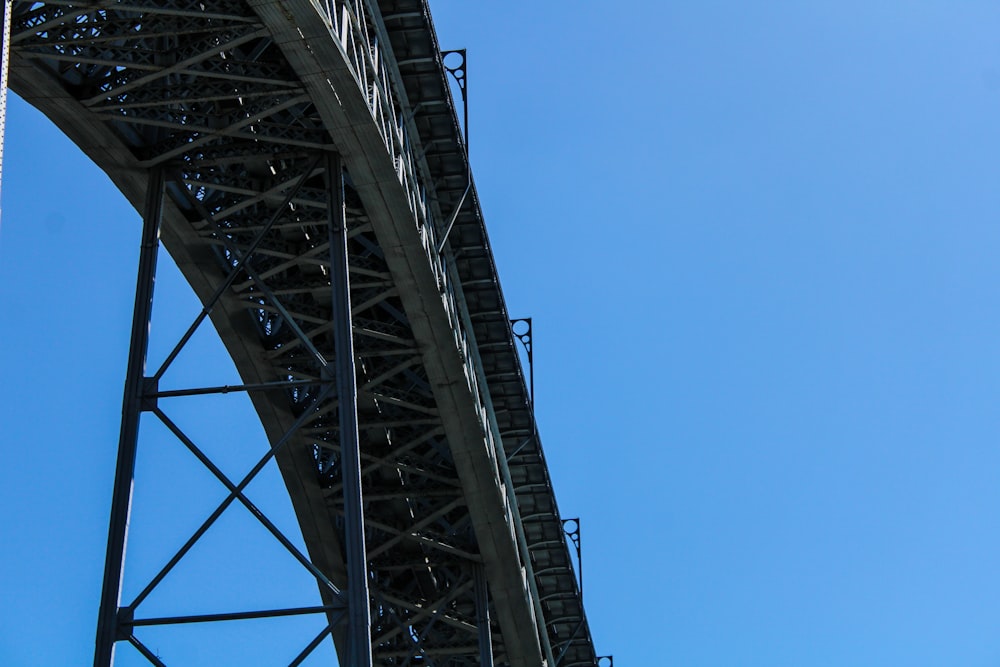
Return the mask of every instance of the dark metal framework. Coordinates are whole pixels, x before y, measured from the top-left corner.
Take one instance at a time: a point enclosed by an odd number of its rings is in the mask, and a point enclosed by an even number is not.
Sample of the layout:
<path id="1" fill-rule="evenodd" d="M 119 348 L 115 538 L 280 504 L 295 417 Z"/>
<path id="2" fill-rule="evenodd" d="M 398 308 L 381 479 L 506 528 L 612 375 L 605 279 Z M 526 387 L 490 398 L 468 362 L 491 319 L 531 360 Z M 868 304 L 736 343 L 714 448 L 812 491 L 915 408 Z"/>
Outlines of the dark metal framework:
<path id="1" fill-rule="evenodd" d="M 352 332 L 347 224 L 344 202 L 343 170 L 336 154 L 319 153 L 290 185 L 286 195 L 258 232 L 249 235 L 245 247 L 233 242 L 233 236 L 220 230 L 203 202 L 186 190 L 181 174 L 175 173 L 171 183 L 223 242 L 231 266 L 210 300 L 154 374 L 144 375 L 158 251 L 165 167 L 151 168 L 145 209 L 132 337 L 123 406 L 123 415 L 94 665 L 111 665 L 116 641 L 127 641 L 154 664 L 164 664 L 135 634 L 136 627 L 326 613 L 330 623 L 288 664 L 297 666 L 329 635 L 339 631 L 347 665 L 371 665 L 371 623 L 364 532 L 357 402 L 357 378 Z M 326 256 L 322 258 L 329 284 L 332 339 L 322 344 L 291 323 L 295 343 L 301 344 L 320 366 L 320 377 L 306 380 L 292 379 L 239 387 L 207 387 L 183 390 L 159 391 L 159 382 L 173 361 L 225 292 L 240 278 L 252 280 L 262 293 L 269 293 L 277 310 L 288 312 L 254 266 L 257 251 L 303 192 L 304 186 L 320 179 L 327 201 L 315 201 L 326 208 Z M 238 500 L 315 578 L 327 602 L 321 607 L 245 611 L 152 618 L 135 618 L 140 605 L 231 505 Z M 137 450 L 139 418 L 143 412 L 150 412 L 166 426 L 230 492 L 226 498 L 130 603 L 122 607 L 120 585 L 123 573 L 125 543 Z M 339 457 L 347 590 L 341 592 L 244 494 L 244 490 L 270 460 L 283 449 L 302 428 L 321 415 L 325 404 L 337 418 L 336 444 Z M 242 391 L 296 392 L 314 390 L 290 428 L 237 484 L 230 480 L 158 405 L 158 398 Z M 313 220 L 321 231 L 323 220 Z"/>
<path id="2" fill-rule="evenodd" d="M 290 663 L 295 665 L 330 634 L 345 665 L 414 665 L 594 665 L 597 661 L 534 422 L 531 401 L 514 343 L 433 26 L 425 1 L 305 1 L 60 0 L 14 1 L 11 87 L 47 114 L 102 167 L 144 215 L 144 237 L 95 665 L 110 664 L 114 643 L 127 640 L 153 664 L 165 664 L 140 641 L 142 628 L 152 625 L 313 613 L 327 614 L 328 626 Z M 322 603 L 314 607 L 145 618 L 136 612 L 147 595 L 230 505 L 245 505 L 317 580 Z M 122 606 L 119 595 L 139 414 L 155 415 L 226 486 L 230 494 L 137 598 Z M 270 447 L 242 481 L 229 480 L 158 405 L 159 397 L 247 391 L 269 436 Z M 144 365 L 157 233 L 206 307 L 159 369 L 147 376 Z M 158 381 L 196 328 L 211 318 L 241 373 L 243 386 L 163 390 Z M 280 468 L 309 552 L 301 555 L 242 492 L 272 457 Z"/>

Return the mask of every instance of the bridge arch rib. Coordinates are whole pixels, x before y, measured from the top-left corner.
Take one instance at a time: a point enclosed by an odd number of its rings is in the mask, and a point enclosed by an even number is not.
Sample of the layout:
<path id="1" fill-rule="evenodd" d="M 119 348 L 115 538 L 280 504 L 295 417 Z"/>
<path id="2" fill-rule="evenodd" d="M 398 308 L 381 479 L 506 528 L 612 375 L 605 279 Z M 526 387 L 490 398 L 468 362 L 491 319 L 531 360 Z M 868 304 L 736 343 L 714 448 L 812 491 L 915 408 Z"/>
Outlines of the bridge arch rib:
<path id="1" fill-rule="evenodd" d="M 503 665 L 593 665 L 593 648 L 492 258 L 428 8 L 423 0 L 381 2 L 230 1 L 14 2 L 10 87 L 48 116 L 103 169 L 138 210 L 142 207 L 149 170 L 162 167 L 170 175 L 163 215 L 162 241 L 203 303 L 244 255 L 251 258 L 210 315 L 245 384 L 294 380 L 303 384 L 282 393 L 255 391 L 250 396 L 272 443 L 300 417 L 324 380 L 323 362 L 334 358 L 327 236 L 323 229 L 331 197 L 318 156 L 336 151 L 344 160 L 354 346 L 356 359 L 369 576 L 373 605 L 372 645 L 375 664 L 398 665 L 417 650 L 437 665 L 475 664 L 479 659 L 474 578 L 478 566 L 486 572 L 495 627 L 494 650 Z M 339 585 L 345 583 L 336 400 L 326 401 L 277 458 L 313 563 Z M 454 228 L 441 248 L 445 218 L 457 210 Z"/>

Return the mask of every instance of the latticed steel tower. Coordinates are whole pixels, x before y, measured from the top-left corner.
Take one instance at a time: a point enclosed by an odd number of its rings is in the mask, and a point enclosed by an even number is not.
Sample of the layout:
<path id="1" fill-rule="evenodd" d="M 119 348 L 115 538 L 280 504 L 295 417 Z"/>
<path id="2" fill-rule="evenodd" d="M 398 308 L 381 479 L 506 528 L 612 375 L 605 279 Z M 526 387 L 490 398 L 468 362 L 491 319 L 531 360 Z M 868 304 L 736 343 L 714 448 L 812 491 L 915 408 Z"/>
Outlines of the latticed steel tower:
<path id="1" fill-rule="evenodd" d="M 331 637 L 343 665 L 499 665 L 568 667 L 597 664 L 578 584 L 536 428 L 532 405 L 469 169 L 466 131 L 449 90 L 449 72 L 465 97 L 465 54 L 446 68 L 425 0 L 102 0 L 13 1 L 10 6 L 10 87 L 51 119 L 103 169 L 143 216 L 143 236 L 95 662 L 110 665 L 116 647 L 126 643 L 156 665 L 169 663 L 143 643 L 143 630 L 154 625 L 310 614 L 326 617 L 326 626 L 290 663 L 298 664 Z M 146 598 L 225 512 L 245 506 L 315 579 L 320 593 L 316 606 L 151 618 L 143 613 Z M 140 419 L 160 421 L 226 487 L 226 498 L 135 597 L 122 598 L 121 585 Z M 227 392 L 248 393 L 267 434 L 258 462 L 240 478 L 229 478 L 174 421 L 160 399 Z M 169 355 L 147 363 L 147 336 L 160 240 L 205 307 Z M 210 320 L 242 376 L 240 386 L 167 388 L 160 381 L 195 331 Z M 303 553 L 253 503 L 245 489 L 266 465 L 278 465 L 307 548 Z"/>

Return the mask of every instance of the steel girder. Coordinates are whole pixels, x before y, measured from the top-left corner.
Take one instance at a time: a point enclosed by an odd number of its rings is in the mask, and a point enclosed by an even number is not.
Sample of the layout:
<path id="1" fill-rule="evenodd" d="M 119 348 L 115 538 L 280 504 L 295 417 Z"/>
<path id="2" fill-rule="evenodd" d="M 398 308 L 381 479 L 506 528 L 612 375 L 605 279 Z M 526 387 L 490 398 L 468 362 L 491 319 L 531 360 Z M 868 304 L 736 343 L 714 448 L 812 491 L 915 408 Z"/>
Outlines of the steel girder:
<path id="1" fill-rule="evenodd" d="M 282 10 L 268 2 L 59 1 L 14 3 L 12 87 L 58 123 L 112 178 L 136 206 L 144 200 L 146 170 L 163 168 L 168 174 L 163 241 L 202 300 L 208 303 L 227 274 L 233 274 L 210 316 L 248 386 L 286 383 L 286 389 L 249 391 L 272 443 L 301 422 L 288 444 L 275 453 L 315 566 L 339 586 L 346 581 L 343 545 L 344 518 L 338 401 L 322 394 L 334 351 L 328 238 L 324 230 L 330 204 L 329 177 L 316 157 L 335 149 L 345 153 L 348 246 L 370 594 L 373 613 L 371 641 L 375 664 L 467 665 L 486 661 L 479 647 L 485 617 L 482 572 L 488 576 L 494 620 L 485 622 L 499 664 L 594 664 L 592 646 L 475 193 L 460 210 L 468 167 L 426 3 L 411 2 L 295 4 Z M 438 252 L 441 219 L 458 213 L 445 252 Z M 327 607 L 336 602 L 321 585 Z"/>

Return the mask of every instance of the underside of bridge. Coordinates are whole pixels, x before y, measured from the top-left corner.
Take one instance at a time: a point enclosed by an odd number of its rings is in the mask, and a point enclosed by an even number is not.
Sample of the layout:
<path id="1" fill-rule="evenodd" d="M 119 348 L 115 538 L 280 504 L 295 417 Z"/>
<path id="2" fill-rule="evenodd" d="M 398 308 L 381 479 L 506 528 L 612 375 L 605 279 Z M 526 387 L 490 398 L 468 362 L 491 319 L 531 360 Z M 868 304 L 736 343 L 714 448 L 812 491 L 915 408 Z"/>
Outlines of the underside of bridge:
<path id="1" fill-rule="evenodd" d="M 150 184 L 163 178 L 162 242 L 201 301 L 231 355 L 264 426 L 298 519 L 342 662 L 347 665 L 348 635 L 342 590 L 348 590 L 349 526 L 355 513 L 345 488 L 345 466 L 360 472 L 372 662 L 377 665 L 542 665 L 596 665 L 595 653 L 474 186 L 462 134 L 426 1 L 184 0 L 56 0 L 49 2 L 13 2 L 10 88 L 47 115 L 102 168 L 138 210 L 148 210 Z M 344 397 L 335 390 L 338 345 L 337 287 L 349 288 L 360 464 L 344 453 Z M 141 644 L 141 597 L 116 602 L 114 639 Z M 160 371 L 137 382 L 144 417 L 170 422 L 157 406 Z M 342 279 L 335 268 L 338 226 L 346 225 L 347 271 Z"/>

